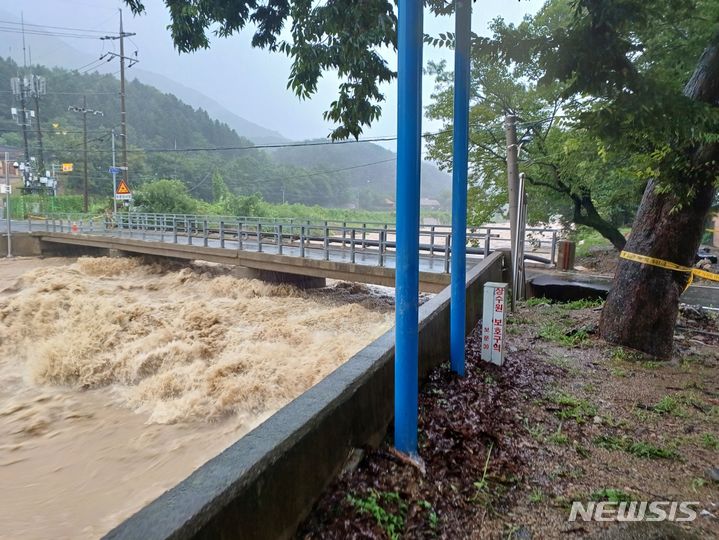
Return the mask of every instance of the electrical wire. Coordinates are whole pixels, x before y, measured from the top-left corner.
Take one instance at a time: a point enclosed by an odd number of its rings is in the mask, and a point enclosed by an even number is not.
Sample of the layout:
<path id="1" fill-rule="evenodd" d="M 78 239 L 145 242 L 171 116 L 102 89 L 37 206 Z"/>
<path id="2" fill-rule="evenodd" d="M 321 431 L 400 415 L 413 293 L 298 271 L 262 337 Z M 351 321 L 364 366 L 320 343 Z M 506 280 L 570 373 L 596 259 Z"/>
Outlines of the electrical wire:
<path id="1" fill-rule="evenodd" d="M 24 22 L 10 21 L 4 20 L 0 20 L 0 24 L 10 24 L 18 26 L 33 27 L 48 29 L 59 30 L 71 31 L 86 32 L 106 34 L 111 34 L 117 32 L 99 30 L 97 29 L 88 29 L 68 27 L 45 25 L 36 24 Z M 110 19 L 106 19 L 103 23 L 108 21 Z"/>

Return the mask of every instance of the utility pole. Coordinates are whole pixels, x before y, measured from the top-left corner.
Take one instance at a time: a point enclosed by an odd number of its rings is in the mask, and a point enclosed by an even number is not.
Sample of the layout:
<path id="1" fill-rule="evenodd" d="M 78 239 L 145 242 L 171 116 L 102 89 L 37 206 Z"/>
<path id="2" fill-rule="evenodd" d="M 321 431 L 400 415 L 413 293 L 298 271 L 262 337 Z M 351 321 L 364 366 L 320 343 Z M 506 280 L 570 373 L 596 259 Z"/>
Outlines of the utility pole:
<path id="1" fill-rule="evenodd" d="M 123 27 L 123 22 L 122 11 L 120 8 L 120 34 L 119 38 L 120 42 L 120 82 L 121 88 L 120 92 L 121 102 L 121 130 L 123 153 L 124 179 L 126 183 L 129 181 L 129 175 L 127 151 L 127 131 L 126 108 L 125 68 L 125 63 L 124 40 L 125 35 Z"/>
<path id="2" fill-rule="evenodd" d="M 88 214 L 88 162 L 87 139 L 87 109 L 86 96 L 83 96 L 83 141 L 84 163 L 83 202 L 83 212 Z"/>
<path id="3" fill-rule="evenodd" d="M 31 121 L 31 117 L 26 107 L 27 102 L 28 84 L 27 78 L 24 75 L 11 78 L 11 86 L 13 94 L 20 100 L 20 109 L 11 109 L 12 114 L 16 119 L 17 124 L 21 127 L 23 137 L 25 157 L 25 162 L 22 168 L 24 184 L 25 188 L 29 187 L 30 182 L 29 178 L 30 170 L 30 157 L 27 128 Z"/>
<path id="4" fill-rule="evenodd" d="M 518 195 L 519 179 L 518 156 L 518 149 L 516 127 L 516 116 L 512 114 L 506 114 L 504 127 L 505 127 L 507 150 L 508 193 L 509 203 L 510 239 L 510 244 L 512 247 L 512 258 L 516 253 L 517 231 Z M 511 300 L 512 309 L 514 309 L 515 298 L 513 296 Z"/>
<path id="5" fill-rule="evenodd" d="M 68 107 L 68 111 L 80 113 L 83 115 L 83 137 L 84 159 L 84 176 L 83 199 L 83 209 L 84 213 L 88 213 L 88 162 L 87 139 L 87 114 L 103 116 L 103 112 L 87 108 L 86 96 L 83 96 L 83 107 L 78 107 L 72 106 Z"/>
<path id="6" fill-rule="evenodd" d="M 113 205 L 114 217 L 117 213 L 117 200 L 115 196 L 117 188 L 116 174 L 115 170 L 116 164 L 115 138 L 115 131 L 113 128 L 111 131 L 112 161 L 112 165 L 113 171 L 112 175 L 113 181 L 113 192 L 112 190 L 113 198 Z"/>
<path id="7" fill-rule="evenodd" d="M 109 51 L 108 55 L 119 58 L 120 62 L 120 100 L 121 110 L 120 135 L 122 139 L 122 156 L 123 176 L 125 181 L 128 182 L 128 161 L 127 138 L 126 92 L 125 73 L 125 61 L 128 60 L 129 64 L 128 68 L 140 61 L 136 58 L 130 58 L 125 56 L 124 38 L 136 35 L 136 33 L 124 32 L 122 10 L 119 8 L 120 20 L 120 26 L 119 35 L 110 35 L 101 37 L 102 40 L 120 40 L 120 55 Z"/>
<path id="8" fill-rule="evenodd" d="M 39 153 L 38 172 L 39 176 L 45 176 L 44 155 L 40 116 L 40 96 L 46 94 L 46 81 L 45 77 L 33 75 L 31 77 L 31 92 L 35 102 L 35 110 L 37 133 L 39 148 Z"/>
<path id="9" fill-rule="evenodd" d="M 27 69 L 26 50 L 24 27 L 24 12 L 21 12 L 22 43 L 23 49 L 23 73 L 22 77 L 18 77 L 20 84 L 20 96 L 21 104 L 22 126 L 25 154 L 25 166 L 23 170 L 24 187 L 28 188 L 30 172 L 29 170 L 30 164 L 30 157 L 27 130 L 29 124 L 28 117 L 28 112 L 26 108 L 26 102 L 27 80 L 24 75 Z"/>
<path id="10" fill-rule="evenodd" d="M 9 170 L 10 163 L 9 156 L 9 152 L 5 152 L 5 171 L 6 193 L 6 204 L 5 208 L 7 228 L 7 256 L 8 258 L 12 257 L 11 244 L 11 226 L 10 203 L 10 195 L 11 187 L 10 189 Z"/>

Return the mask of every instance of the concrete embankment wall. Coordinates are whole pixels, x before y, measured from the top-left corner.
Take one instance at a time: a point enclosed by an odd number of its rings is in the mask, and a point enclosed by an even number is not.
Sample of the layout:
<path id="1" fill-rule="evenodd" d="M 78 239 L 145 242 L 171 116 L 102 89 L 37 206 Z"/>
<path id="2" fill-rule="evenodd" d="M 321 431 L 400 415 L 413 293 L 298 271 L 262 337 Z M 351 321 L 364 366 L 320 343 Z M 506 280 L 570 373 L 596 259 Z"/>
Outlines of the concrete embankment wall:
<path id="1" fill-rule="evenodd" d="M 105 256 L 111 253 L 109 249 L 78 245 L 66 245 L 43 241 L 40 237 L 35 234 L 27 233 L 17 233 L 13 232 L 11 242 L 11 251 L 13 256 L 23 257 L 44 256 L 73 257 L 86 255 L 91 256 Z M 7 235 L 3 233 L 0 237 L 0 256 L 7 254 Z"/>
<path id="2" fill-rule="evenodd" d="M 353 449 L 378 445 L 385 436 L 393 416 L 394 334 L 390 331 L 354 356 L 329 376 L 286 406 L 222 453 L 201 467 L 185 480 L 107 534 L 107 539 L 273 539 L 290 537 L 323 491 L 344 465 Z M 420 379 L 424 378 L 430 369 L 448 360 L 450 291 L 448 287 L 422 306 L 420 312 Z M 467 274 L 467 329 L 473 328 L 481 316 L 483 284 L 488 281 L 502 281 L 507 275 L 505 254 L 497 251 Z"/>

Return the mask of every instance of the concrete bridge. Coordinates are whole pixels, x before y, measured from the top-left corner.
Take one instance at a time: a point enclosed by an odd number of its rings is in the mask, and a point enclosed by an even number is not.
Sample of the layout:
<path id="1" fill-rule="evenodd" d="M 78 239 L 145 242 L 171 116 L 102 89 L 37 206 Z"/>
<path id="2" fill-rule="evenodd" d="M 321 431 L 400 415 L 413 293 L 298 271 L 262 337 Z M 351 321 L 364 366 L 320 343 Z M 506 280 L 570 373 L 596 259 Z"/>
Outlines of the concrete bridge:
<path id="1" fill-rule="evenodd" d="M 396 233 L 392 225 L 382 223 L 314 222 L 291 220 L 157 214 L 118 214 L 114 219 L 72 215 L 56 216 L 12 222 L 12 232 L 24 232 L 24 238 L 14 234 L 17 254 L 21 246 L 25 254 L 112 253 L 145 255 L 187 260 L 199 259 L 243 267 L 254 272 L 253 276 L 272 281 L 287 281 L 307 286 L 320 285 L 325 278 L 393 286 L 395 277 Z M 425 292 L 439 292 L 450 283 L 451 227 L 439 225 L 423 225 L 418 232 L 420 239 L 420 289 Z M 508 228 L 499 226 L 468 229 L 467 268 L 473 267 L 488 253 L 509 247 Z M 555 258 L 558 231 L 551 229 L 528 229 L 528 247 L 536 251 L 529 258 L 548 263 Z M 0 250 L 7 250 L 3 241 Z"/>

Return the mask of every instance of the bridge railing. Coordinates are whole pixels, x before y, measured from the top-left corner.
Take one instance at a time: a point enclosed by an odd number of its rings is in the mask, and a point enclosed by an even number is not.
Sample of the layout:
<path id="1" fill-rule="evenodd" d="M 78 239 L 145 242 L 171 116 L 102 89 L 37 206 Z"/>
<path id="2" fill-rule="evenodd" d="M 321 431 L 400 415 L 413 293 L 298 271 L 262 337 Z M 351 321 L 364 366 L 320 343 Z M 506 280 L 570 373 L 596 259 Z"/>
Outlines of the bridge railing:
<path id="1" fill-rule="evenodd" d="M 364 222 L 358 225 L 353 222 L 333 221 L 312 222 L 312 220 L 202 215 L 135 213 L 119 213 L 115 215 L 93 216 L 82 214 L 55 214 L 27 222 L 30 230 L 42 229 L 48 232 L 66 232 L 86 234 L 112 234 L 147 240 L 207 246 L 263 252 L 269 249 L 274 253 L 330 260 L 335 254 L 354 263 L 358 260 L 383 266 L 389 257 L 394 257 L 396 249 L 396 230 L 393 224 Z M 426 257 L 444 260 L 444 272 L 449 272 L 451 253 L 451 225 L 421 225 L 418 232 L 420 252 Z M 467 252 L 469 256 L 485 256 L 495 250 L 509 247 L 509 227 L 501 226 L 467 228 Z M 528 252 L 535 250 L 547 255 L 548 261 L 555 262 L 559 230 L 554 228 L 527 228 L 526 248 Z"/>

